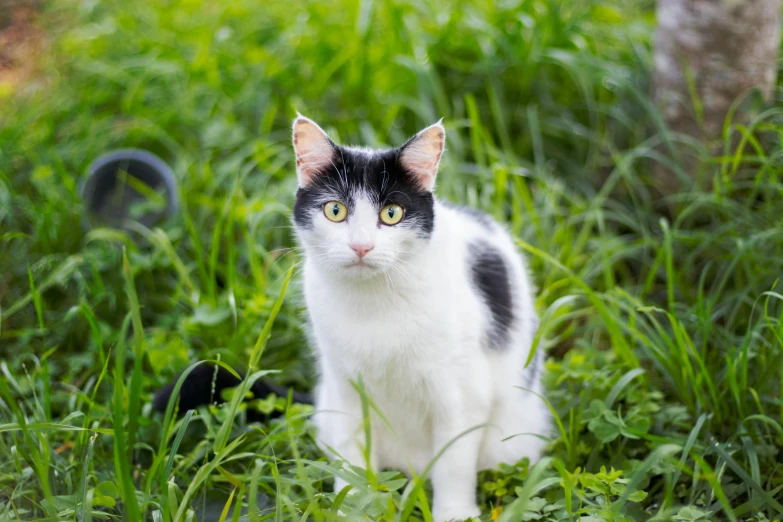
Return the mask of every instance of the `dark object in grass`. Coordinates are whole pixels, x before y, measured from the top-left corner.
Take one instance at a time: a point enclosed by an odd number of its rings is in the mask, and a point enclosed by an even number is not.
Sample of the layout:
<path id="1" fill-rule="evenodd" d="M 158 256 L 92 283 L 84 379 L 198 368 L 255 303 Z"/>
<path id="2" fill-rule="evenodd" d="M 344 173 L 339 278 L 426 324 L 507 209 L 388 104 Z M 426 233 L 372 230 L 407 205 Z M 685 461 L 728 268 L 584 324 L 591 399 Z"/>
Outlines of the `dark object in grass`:
<path id="1" fill-rule="evenodd" d="M 97 226 L 107 226 L 126 229 L 129 222 L 138 222 L 147 227 L 153 226 L 174 215 L 178 206 L 176 180 L 169 166 L 157 156 L 147 151 L 138 149 L 120 149 L 101 156 L 90 165 L 81 193 L 87 212 L 87 224 L 92 227 Z"/>
<path id="2" fill-rule="evenodd" d="M 210 364 L 200 364 L 190 372 L 183 382 L 179 396 L 179 412 L 184 413 L 197 407 L 214 403 L 223 403 L 222 391 L 239 385 L 242 379 L 238 378 L 223 367 Z M 308 404 L 313 404 L 312 398 L 308 395 L 293 391 L 265 380 L 257 380 L 250 389 L 254 399 L 263 399 L 272 394 L 282 397 L 286 397 L 291 393 L 293 402 Z M 153 401 L 153 407 L 156 411 L 164 412 L 168 404 L 179 376 L 177 376 L 173 381 L 156 392 Z M 274 411 L 267 415 L 252 408 L 248 408 L 247 413 L 248 420 L 252 422 L 261 421 L 280 416 L 282 412 Z M 244 375 L 238 372 L 243 379 Z"/>

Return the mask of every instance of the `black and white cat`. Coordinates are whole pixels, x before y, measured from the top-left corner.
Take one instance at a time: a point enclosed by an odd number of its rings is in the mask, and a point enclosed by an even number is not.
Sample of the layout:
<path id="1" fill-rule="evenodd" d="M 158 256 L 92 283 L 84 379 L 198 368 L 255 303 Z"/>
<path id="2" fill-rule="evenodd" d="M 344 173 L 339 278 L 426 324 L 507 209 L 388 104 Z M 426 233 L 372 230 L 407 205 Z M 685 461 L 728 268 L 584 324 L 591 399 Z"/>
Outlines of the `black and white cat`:
<path id="1" fill-rule="evenodd" d="M 537 436 L 549 434 L 549 413 L 543 401 L 525 388 L 541 393 L 541 354 L 525 369 L 537 323 L 528 271 L 510 236 L 491 217 L 439 201 L 432 195 L 446 133 L 440 122 L 428 127 L 397 149 L 369 150 L 336 145 L 317 124 L 301 115 L 292 123 L 298 185 L 294 214 L 295 230 L 304 252 L 304 292 L 320 374 L 314 418 L 322 445 L 335 457 L 363 467 L 365 439 L 360 395 L 352 383 L 361 380 L 365 391 L 381 410 L 393 429 L 372 415 L 371 465 L 375 468 L 413 469 L 419 474 L 439 451 L 452 442 L 432 468 L 435 522 L 480 515 L 475 496 L 477 471 L 528 456 L 533 462 L 539 458 L 545 443 Z M 337 479 L 336 491 L 347 485 Z"/>

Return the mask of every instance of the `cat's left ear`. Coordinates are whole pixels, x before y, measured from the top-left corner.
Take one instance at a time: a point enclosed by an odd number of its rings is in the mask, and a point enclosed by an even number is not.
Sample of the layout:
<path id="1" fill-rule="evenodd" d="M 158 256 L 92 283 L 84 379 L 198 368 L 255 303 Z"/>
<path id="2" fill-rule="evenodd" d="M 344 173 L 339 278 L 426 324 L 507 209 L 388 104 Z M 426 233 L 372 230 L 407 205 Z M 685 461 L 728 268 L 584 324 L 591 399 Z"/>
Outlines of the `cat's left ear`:
<path id="1" fill-rule="evenodd" d="M 432 192 L 434 186 L 439 164 L 445 145 L 445 131 L 441 120 L 421 131 L 412 138 L 401 148 L 400 161 L 404 169 L 414 177 L 425 191 Z"/>

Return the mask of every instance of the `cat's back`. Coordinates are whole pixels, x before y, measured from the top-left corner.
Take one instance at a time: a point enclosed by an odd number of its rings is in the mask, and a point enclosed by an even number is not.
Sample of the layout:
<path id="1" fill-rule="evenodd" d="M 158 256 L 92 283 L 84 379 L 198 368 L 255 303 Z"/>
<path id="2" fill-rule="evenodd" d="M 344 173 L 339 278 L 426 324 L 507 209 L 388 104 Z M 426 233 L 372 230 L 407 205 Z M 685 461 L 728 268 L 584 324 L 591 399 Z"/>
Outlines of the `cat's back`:
<path id="1" fill-rule="evenodd" d="M 451 257 L 461 268 L 464 283 L 470 287 L 473 295 L 479 299 L 482 307 L 487 313 L 488 323 L 485 327 L 490 345 L 502 350 L 509 344 L 528 345 L 528 339 L 537 322 L 533 299 L 533 288 L 526 264 L 513 238 L 506 229 L 489 215 L 475 209 L 438 201 L 436 205 L 436 235 L 451 236 L 452 252 L 443 251 L 438 255 Z M 520 343 L 519 335 L 525 338 Z"/>
<path id="2" fill-rule="evenodd" d="M 436 223 L 436 237 L 439 233 L 453 237 L 452 244 L 459 245 L 464 251 L 469 266 L 480 265 L 485 262 L 489 263 L 488 270 L 503 270 L 498 264 L 513 265 L 523 268 L 524 262 L 520 255 L 513 239 L 504 226 L 495 220 L 492 216 L 474 208 L 454 204 L 447 201 L 438 200 L 435 207 Z M 491 260 L 497 256 L 500 260 Z"/>

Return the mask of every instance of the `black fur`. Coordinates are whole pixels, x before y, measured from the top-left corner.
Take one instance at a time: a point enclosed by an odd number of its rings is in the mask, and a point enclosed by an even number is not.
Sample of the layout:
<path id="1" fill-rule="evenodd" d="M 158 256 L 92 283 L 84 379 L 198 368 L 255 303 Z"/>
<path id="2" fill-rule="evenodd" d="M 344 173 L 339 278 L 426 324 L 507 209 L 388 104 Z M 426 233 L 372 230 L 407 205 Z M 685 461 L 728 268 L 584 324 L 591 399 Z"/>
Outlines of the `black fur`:
<path id="1" fill-rule="evenodd" d="M 471 275 L 476 288 L 489 308 L 492 319 L 491 329 L 488 333 L 490 344 L 495 348 L 502 349 L 508 343 L 509 330 L 514 320 L 513 306 L 509 270 L 501 255 L 492 245 L 485 241 L 477 241 L 469 244 Z"/>
<path id="2" fill-rule="evenodd" d="M 192 370 L 185 379 L 180 389 L 179 400 L 179 412 L 184 413 L 199 406 L 223 402 L 221 395 L 222 390 L 238 386 L 242 381 L 223 367 L 210 364 L 202 363 Z M 250 390 L 254 398 L 260 399 L 265 398 L 271 393 L 280 396 L 286 397 L 290 390 L 263 380 L 257 380 Z M 179 375 L 173 381 L 156 392 L 153 401 L 153 409 L 160 412 L 165 412 Z M 268 416 L 259 413 L 251 409 L 247 409 L 248 421 L 258 421 L 273 417 L 279 416 L 280 412 L 274 412 Z M 292 398 L 294 402 L 312 404 L 312 399 L 308 396 L 292 391 Z M 245 377 L 239 372 L 240 377 Z"/>
<path id="3" fill-rule="evenodd" d="M 431 193 L 421 188 L 416 178 L 406 171 L 400 163 L 400 154 L 403 148 L 399 148 L 371 153 L 334 145 L 334 155 L 330 164 L 315 176 L 313 183 L 297 191 L 293 215 L 297 226 L 306 229 L 311 228 L 313 217 L 321 214 L 323 205 L 330 200 L 339 200 L 347 206 L 350 217 L 355 201 L 356 194 L 365 193 L 371 198 L 379 210 L 388 203 L 400 204 L 405 210 L 404 219 L 396 226 L 416 229 L 419 236 L 427 239 L 431 236 L 434 224 L 434 199 Z"/>

